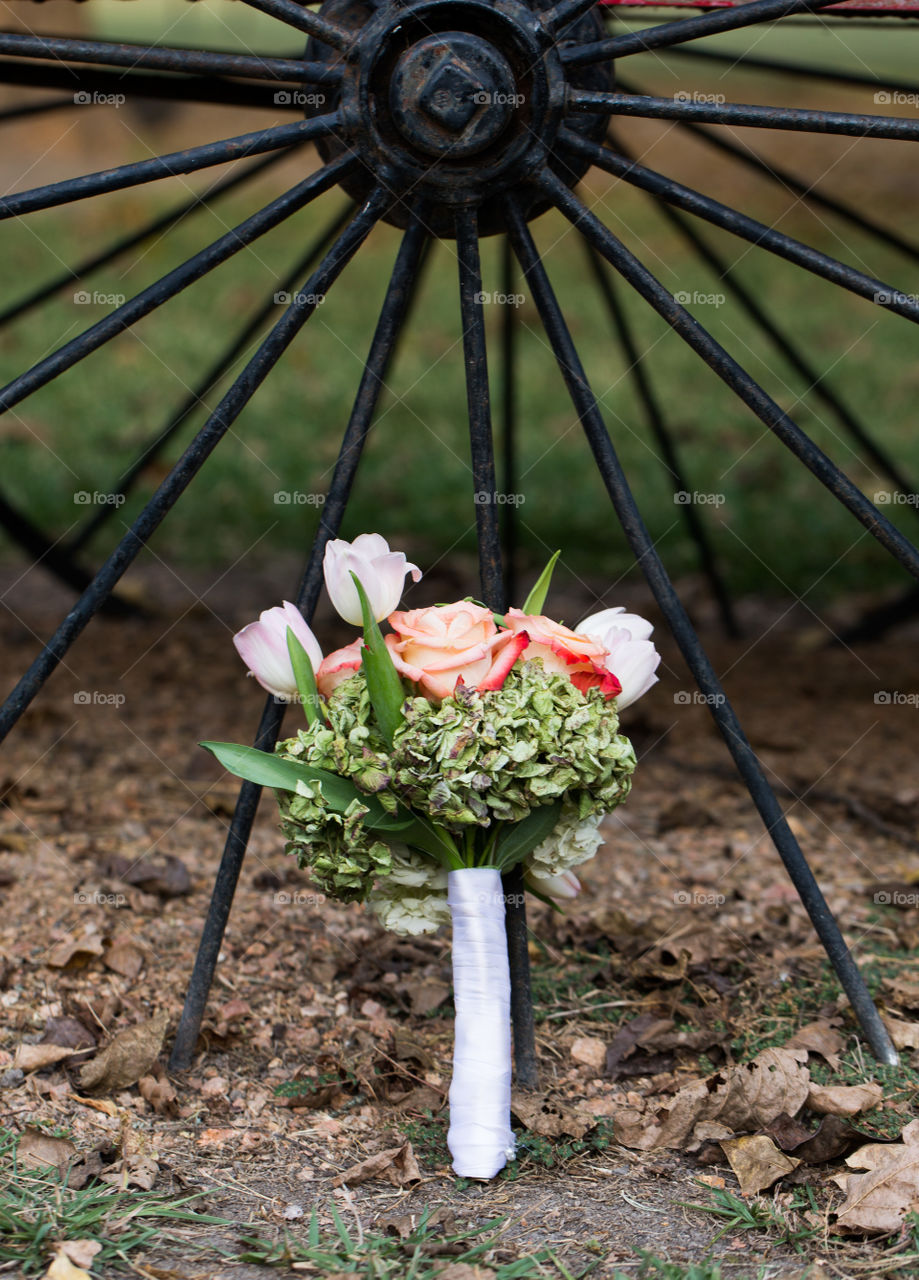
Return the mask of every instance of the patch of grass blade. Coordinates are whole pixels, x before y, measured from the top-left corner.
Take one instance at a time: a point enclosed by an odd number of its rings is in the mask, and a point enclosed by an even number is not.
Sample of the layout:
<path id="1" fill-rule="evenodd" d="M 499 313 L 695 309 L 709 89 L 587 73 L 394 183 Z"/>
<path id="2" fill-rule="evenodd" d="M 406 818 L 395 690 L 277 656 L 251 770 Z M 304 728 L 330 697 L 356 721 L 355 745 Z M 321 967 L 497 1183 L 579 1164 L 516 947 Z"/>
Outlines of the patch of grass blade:
<path id="1" fill-rule="evenodd" d="M 812 1241 L 818 1233 L 818 1228 L 811 1224 L 797 1221 L 771 1205 L 763 1196 L 746 1200 L 728 1190 L 712 1189 L 712 1204 L 689 1204 L 685 1206 L 716 1217 L 723 1221 L 724 1225 L 710 1243 L 710 1247 L 729 1231 L 748 1230 L 774 1233 L 782 1242 L 788 1244 L 799 1254 L 804 1252 L 804 1245 Z M 791 1205 L 792 1210 L 809 1210 L 820 1212 L 810 1186 L 800 1188 Z"/>
<path id="2" fill-rule="evenodd" d="M 343 1271 L 354 1271 L 378 1280 L 432 1280 L 446 1262 L 470 1264 L 482 1260 L 500 1246 L 500 1230 L 505 1220 L 499 1218 L 454 1234 L 439 1235 L 430 1221 L 430 1212 L 425 1210 L 413 1232 L 403 1239 L 381 1234 L 365 1235 L 359 1225 L 353 1233 L 347 1227 L 333 1204 L 330 1208 L 335 1232 L 324 1236 L 320 1227 L 318 1211 L 314 1206 L 304 1240 L 286 1233 L 279 1242 L 267 1241 L 257 1236 L 243 1236 L 239 1261 L 262 1266 L 289 1267 L 295 1264 L 309 1264 L 311 1274 L 333 1274 Z M 550 1250 L 544 1248 L 508 1262 L 489 1261 L 497 1280 L 575 1279 Z M 585 1277 L 596 1263 L 578 1276 Z"/>
<path id="3" fill-rule="evenodd" d="M 202 1193 L 171 1200 L 158 1193 L 133 1190 L 126 1192 L 99 1182 L 77 1190 L 66 1187 L 66 1171 L 20 1168 L 17 1156 L 19 1134 L 0 1129 L 0 1264 L 19 1264 L 19 1274 L 30 1276 L 47 1268 L 53 1241 L 91 1239 L 102 1245 L 94 1266 L 118 1268 L 128 1267 L 130 1254 L 170 1238 L 169 1224 L 232 1226 L 226 1220 L 197 1212 L 189 1207 Z M 183 1236 L 183 1244 L 193 1243 Z"/>
<path id="4" fill-rule="evenodd" d="M 646 1250 L 639 1250 L 638 1255 L 641 1259 L 641 1265 L 638 1274 L 639 1280 L 723 1280 L 720 1264 L 713 1260 L 707 1259 L 686 1266 L 681 1263 L 673 1263 L 657 1257 Z M 622 1272 L 617 1272 L 613 1280 L 633 1280 Z"/>

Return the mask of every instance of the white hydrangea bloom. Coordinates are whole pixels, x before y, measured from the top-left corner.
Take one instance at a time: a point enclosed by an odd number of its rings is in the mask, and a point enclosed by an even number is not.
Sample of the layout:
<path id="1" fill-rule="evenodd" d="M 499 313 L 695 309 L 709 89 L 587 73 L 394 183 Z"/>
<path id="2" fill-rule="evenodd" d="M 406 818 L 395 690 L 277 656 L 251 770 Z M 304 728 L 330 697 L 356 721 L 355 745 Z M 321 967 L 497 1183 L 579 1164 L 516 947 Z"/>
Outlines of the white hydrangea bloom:
<path id="1" fill-rule="evenodd" d="M 402 936 L 412 936 L 434 932 L 442 925 L 450 922 L 450 912 L 445 891 L 411 892 L 394 893 L 390 890 L 399 887 L 392 884 L 391 877 L 387 877 L 369 896 L 368 903 L 385 929 Z"/>
<path id="2" fill-rule="evenodd" d="M 447 871 L 430 858 L 402 844 L 391 843 L 392 867 L 386 877 L 387 882 L 400 886 L 419 889 L 423 887 L 430 891 L 439 891 L 446 895 L 447 883 Z"/>
<path id="3" fill-rule="evenodd" d="M 528 865 L 543 876 L 555 876 L 594 857 L 603 839 L 598 827 L 605 815 L 596 813 L 580 821 L 575 811 L 564 813 L 560 821 L 547 838 L 534 849 L 527 860 Z"/>

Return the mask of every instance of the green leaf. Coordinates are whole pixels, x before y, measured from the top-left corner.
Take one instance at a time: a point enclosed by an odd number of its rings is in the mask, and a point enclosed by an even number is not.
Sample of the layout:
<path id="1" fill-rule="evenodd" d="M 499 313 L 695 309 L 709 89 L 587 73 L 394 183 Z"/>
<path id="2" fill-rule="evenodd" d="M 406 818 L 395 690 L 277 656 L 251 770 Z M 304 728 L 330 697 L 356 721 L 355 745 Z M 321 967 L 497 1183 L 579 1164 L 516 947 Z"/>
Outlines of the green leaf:
<path id="1" fill-rule="evenodd" d="M 494 865 L 505 871 L 519 863 L 539 844 L 549 835 L 559 821 L 562 805 L 561 800 L 549 805 L 544 805 L 532 810 L 526 818 L 519 822 L 503 824 L 503 829 L 494 845 Z"/>
<path id="2" fill-rule="evenodd" d="M 553 572 L 561 550 L 557 550 L 548 562 L 524 603 L 522 611 L 529 615 L 541 615 L 548 592 Z"/>
<path id="3" fill-rule="evenodd" d="M 277 755 L 237 744 L 203 741 L 200 745 L 212 752 L 224 768 L 235 775 L 271 789 L 296 792 L 297 782 L 319 783 L 325 801 L 335 810 L 343 813 L 356 798 L 368 810 L 361 820 L 366 828 L 405 838 L 403 832 L 414 830 L 418 820 L 403 807 L 391 815 L 374 796 L 364 793 L 346 778 L 300 761 L 287 760 Z"/>
<path id="4" fill-rule="evenodd" d="M 288 626 L 286 635 L 288 651 L 291 661 L 299 695 L 306 719 L 309 727 L 323 720 L 317 684 L 311 661 L 304 647 L 292 628 Z"/>
<path id="5" fill-rule="evenodd" d="M 223 767 L 235 775 L 260 785 L 278 790 L 296 792 L 297 784 L 302 781 L 320 785 L 324 799 L 334 809 L 343 812 L 357 798 L 371 810 L 366 818 L 381 816 L 390 817 L 374 797 L 366 795 L 347 779 L 303 762 L 288 760 L 274 754 L 238 744 L 205 741 L 199 744 L 213 753 Z"/>
<path id="6" fill-rule="evenodd" d="M 405 697 L 403 685 L 373 614 L 365 591 L 357 576 L 351 572 L 360 601 L 363 617 L 364 647 L 362 651 L 362 664 L 367 682 L 369 695 L 378 725 L 387 745 L 391 747 L 396 729 L 404 722 L 402 707 Z"/>

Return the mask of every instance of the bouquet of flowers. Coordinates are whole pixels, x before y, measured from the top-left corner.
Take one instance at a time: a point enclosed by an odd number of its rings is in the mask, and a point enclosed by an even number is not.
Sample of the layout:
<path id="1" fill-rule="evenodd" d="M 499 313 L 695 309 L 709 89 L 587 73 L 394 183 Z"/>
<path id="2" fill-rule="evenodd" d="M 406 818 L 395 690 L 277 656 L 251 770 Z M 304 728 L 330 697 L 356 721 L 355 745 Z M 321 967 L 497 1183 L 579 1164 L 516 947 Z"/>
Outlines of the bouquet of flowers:
<path id="1" fill-rule="evenodd" d="M 544 900 L 573 898 L 581 887 L 572 869 L 596 853 L 601 819 L 628 796 L 635 763 L 633 746 L 619 731 L 618 712 L 650 688 L 659 661 L 648 622 L 617 607 L 594 614 L 572 630 L 542 615 L 557 552 L 523 605 L 500 616 L 472 599 L 397 612 L 407 573 L 417 582 L 422 574 L 378 534 L 363 534 L 351 542 L 330 540 L 324 558 L 325 585 L 340 616 L 363 631 L 349 645 L 325 656 L 298 609 L 290 603 L 268 610 L 233 638 L 237 649 L 257 681 L 277 697 L 301 702 L 307 726 L 277 745 L 273 754 L 234 744 L 204 742 L 229 772 L 276 790 L 287 848 L 328 896 L 344 901 L 366 901 L 388 929 L 419 935 L 452 920 L 456 1034 L 448 1141 L 457 1174 L 490 1179 L 514 1156 L 510 1121 L 510 993 L 501 874 L 522 863 L 528 887 Z"/>

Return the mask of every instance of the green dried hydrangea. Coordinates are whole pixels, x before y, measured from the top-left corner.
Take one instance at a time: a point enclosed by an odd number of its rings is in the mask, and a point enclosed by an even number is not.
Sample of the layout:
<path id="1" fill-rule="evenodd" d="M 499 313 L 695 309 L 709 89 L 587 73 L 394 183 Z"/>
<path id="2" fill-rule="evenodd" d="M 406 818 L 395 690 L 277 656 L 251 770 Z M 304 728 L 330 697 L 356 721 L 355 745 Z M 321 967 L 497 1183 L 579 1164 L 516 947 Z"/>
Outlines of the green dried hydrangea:
<path id="1" fill-rule="evenodd" d="M 343 814 L 325 804 L 318 787 L 301 782 L 297 793 L 276 792 L 281 814 L 281 829 L 287 840 L 286 851 L 297 856 L 299 866 L 310 871 L 311 877 L 320 889 L 329 896 L 345 902 L 365 900 L 377 876 L 385 876 L 391 867 L 391 854 L 388 845 L 364 828 L 360 818 L 368 811 L 356 799 Z"/>
<path id="2" fill-rule="evenodd" d="M 592 813 L 607 813 L 627 797 L 636 760 L 630 740 L 618 733 L 618 720 L 613 705 L 594 689 L 583 695 L 565 676 L 546 671 L 539 659 L 516 664 L 499 691 L 480 693 L 462 686 L 438 707 L 420 697 L 409 699 L 404 707 L 405 723 L 397 730 L 389 762 L 394 790 L 413 808 L 452 829 L 471 824 L 486 826 L 494 820 L 520 821 L 535 807 L 566 797 L 581 819 Z"/>
<path id="3" fill-rule="evenodd" d="M 515 665 L 500 691 L 480 693 L 462 686 L 438 707 L 422 697 L 409 697 L 404 705 L 405 722 L 396 732 L 391 751 L 372 723 L 372 708 L 362 672 L 339 684 L 326 705 L 327 724 L 315 724 L 277 745 L 277 753 L 344 776 L 393 813 L 401 803 L 457 834 L 472 826 L 483 828 L 494 822 L 523 820 L 535 808 L 565 798 L 565 817 L 570 825 L 612 810 L 628 796 L 636 760 L 630 740 L 619 733 L 615 708 L 596 690 L 580 693 L 565 676 L 546 671 L 539 659 Z M 301 782 L 296 793 L 277 793 L 288 848 L 326 894 L 345 901 L 366 900 L 376 880 L 392 870 L 392 849 L 360 821 L 367 811 L 356 799 L 344 814 L 327 806 L 318 787 Z"/>
<path id="4" fill-rule="evenodd" d="M 282 818 L 281 829 L 287 840 L 286 851 L 297 856 L 299 867 L 310 870 L 312 878 L 327 895 L 343 901 L 365 901 L 377 876 L 387 875 L 391 867 L 390 847 L 374 832 L 364 829 L 361 819 L 367 810 L 356 800 L 343 815 L 324 803 L 320 789 L 301 782 L 297 793 L 276 792 Z M 296 737 L 277 743 L 276 754 L 301 761 L 351 779 L 364 793 L 377 794 L 381 803 L 392 812 L 397 806 L 396 798 L 386 790 L 390 782 L 385 742 L 370 722 L 372 714 L 365 680 L 360 674 L 341 683 L 326 706 L 329 725 L 314 725 L 299 731 Z"/>
<path id="5" fill-rule="evenodd" d="M 378 794 L 385 807 L 395 810 L 396 801 L 386 793 L 391 784 L 391 772 L 386 743 L 372 722 L 372 709 L 364 675 L 358 673 L 337 686 L 325 707 L 328 725 L 316 724 L 299 731 L 296 737 L 279 743 L 275 751 L 282 756 L 299 760 L 351 779 L 357 787 L 369 794 Z"/>

